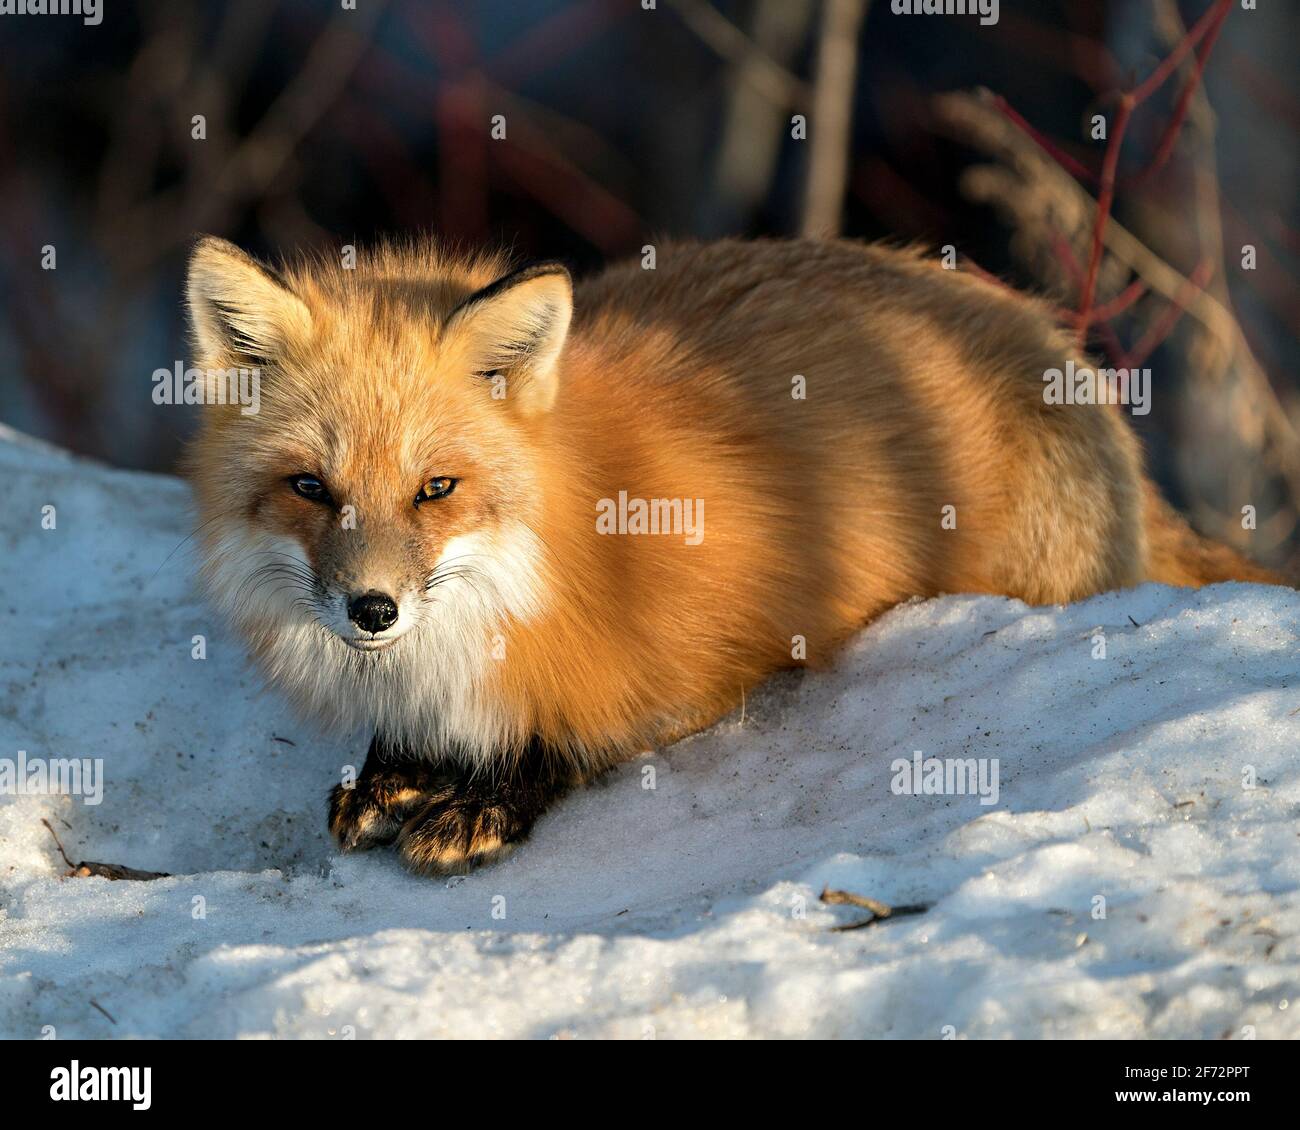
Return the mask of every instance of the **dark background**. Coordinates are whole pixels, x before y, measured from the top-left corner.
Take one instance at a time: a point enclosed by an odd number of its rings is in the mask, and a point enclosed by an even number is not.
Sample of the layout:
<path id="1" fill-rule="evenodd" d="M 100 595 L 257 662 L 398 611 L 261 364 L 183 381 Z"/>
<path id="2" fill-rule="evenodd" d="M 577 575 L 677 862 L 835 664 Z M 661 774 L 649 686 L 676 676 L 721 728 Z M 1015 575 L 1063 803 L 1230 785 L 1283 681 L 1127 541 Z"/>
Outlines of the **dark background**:
<path id="1" fill-rule="evenodd" d="M 809 169 L 827 154 L 824 105 L 851 112 L 844 175 L 818 197 L 842 235 L 951 244 L 984 269 L 1076 309 L 1079 289 L 1068 260 L 1087 261 L 1093 212 L 1038 147 L 970 92 L 987 87 L 1078 160 L 1098 169 L 1105 144 L 1088 138 L 1090 115 L 1113 113 L 1113 94 L 1146 78 L 1211 0 L 1001 0 L 998 24 L 984 28 L 974 16 L 897 16 L 885 0 L 659 0 L 649 12 L 636 0 L 365 0 L 350 12 L 337 0 L 104 0 L 100 26 L 69 17 L 0 15 L 0 421 L 123 467 L 170 470 L 197 411 L 153 406 L 151 372 L 187 357 L 180 296 L 187 249 L 196 232 L 219 233 L 266 257 L 420 229 L 463 243 L 500 242 L 523 256 L 559 257 L 586 271 L 664 236 L 793 235 L 810 225 Z M 1297 380 L 1297 95 L 1293 54 L 1300 39 L 1300 5 L 1265 0 L 1252 12 L 1234 1 L 1168 163 L 1117 193 L 1115 219 L 1141 243 L 1139 256 L 1106 254 L 1097 298 L 1108 301 L 1137 279 L 1208 277 L 1204 293 L 1146 293 L 1090 339 L 1098 355 L 1151 350 L 1154 410 L 1138 424 L 1163 487 L 1200 527 L 1275 565 L 1300 551 L 1300 384 Z M 1119 162 L 1121 181 L 1146 166 L 1191 74 L 1189 59 L 1135 116 Z M 843 14 L 866 13 L 847 41 L 856 66 L 848 80 L 820 62 Z M 791 138 L 791 115 L 809 115 L 809 141 Z M 1257 507 L 1259 529 L 1241 531 L 1241 506 Z M 489 137 L 492 115 L 506 115 L 507 140 Z M 1258 269 L 1241 269 L 1242 245 L 1257 247 Z M 192 115 L 206 115 L 207 139 L 191 138 Z M 56 247 L 57 270 L 41 270 L 43 246 Z"/>

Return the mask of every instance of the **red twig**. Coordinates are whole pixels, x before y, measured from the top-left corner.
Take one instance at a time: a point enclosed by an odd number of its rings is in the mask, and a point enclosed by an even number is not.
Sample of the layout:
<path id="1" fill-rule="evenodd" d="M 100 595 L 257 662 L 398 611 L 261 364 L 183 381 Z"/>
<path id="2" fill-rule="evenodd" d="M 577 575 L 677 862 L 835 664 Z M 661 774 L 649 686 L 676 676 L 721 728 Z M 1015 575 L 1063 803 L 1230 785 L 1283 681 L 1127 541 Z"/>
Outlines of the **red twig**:
<path id="1" fill-rule="evenodd" d="M 1120 367 L 1132 369 L 1141 367 L 1150 356 L 1170 335 L 1193 298 L 1205 288 L 1213 272 L 1213 262 L 1207 259 L 1199 264 L 1158 319 L 1150 326 L 1126 357 L 1119 360 Z"/>
<path id="2" fill-rule="evenodd" d="M 1051 236 L 1056 255 L 1070 276 L 1076 287 L 1082 288 L 1084 273 L 1069 242 L 1061 232 L 1053 230 Z M 1097 320 L 1094 312 L 1093 317 L 1098 331 L 1105 341 L 1107 350 L 1111 357 L 1117 359 L 1122 357 L 1125 351 L 1116 331 L 1108 320 Z M 1059 316 L 1061 323 L 1077 322 L 1077 313 L 1071 310 L 1062 310 Z"/>
<path id="3" fill-rule="evenodd" d="M 1092 324 L 1109 321 L 1126 310 L 1147 293 L 1148 287 L 1142 279 L 1136 279 L 1118 295 L 1109 301 L 1094 308 L 1091 315 Z"/>
<path id="4" fill-rule="evenodd" d="M 1188 53 L 1192 51 L 1204 36 L 1213 28 L 1215 35 L 1234 0 L 1215 0 L 1215 2 L 1189 30 L 1171 52 L 1140 85 L 1131 91 L 1136 104 L 1141 104 L 1151 97 L 1176 70 Z"/>
<path id="5" fill-rule="evenodd" d="M 1196 52 L 1196 64 L 1179 97 L 1175 110 L 1163 132 L 1150 162 L 1141 171 L 1123 182 L 1125 186 L 1142 182 L 1164 166 L 1172 152 L 1207 61 L 1234 0 L 1216 0 L 1171 51 L 1139 85 L 1119 94 L 1099 176 L 1040 132 L 999 95 L 994 97 L 995 106 L 1053 159 L 1076 178 L 1098 184 L 1097 210 L 1091 237 L 1087 268 L 1082 278 L 1076 325 L 1081 347 L 1085 344 L 1090 325 L 1102 325 L 1138 298 L 1140 292 L 1126 293 L 1103 307 L 1094 310 L 1096 288 L 1104 251 L 1104 239 L 1116 196 L 1118 162 L 1132 114 L 1162 87 L 1191 52 Z"/>
<path id="6" fill-rule="evenodd" d="M 1066 237 L 1059 231 L 1053 229 L 1051 236 L 1055 253 L 1069 274 L 1077 287 L 1081 287 L 1083 282 L 1083 270 L 1077 259 L 1073 248 Z"/>
<path id="7" fill-rule="evenodd" d="M 1057 256 L 1068 272 L 1077 287 L 1082 287 L 1083 271 L 1068 240 L 1058 231 L 1053 231 L 1051 236 Z M 1118 362 L 1126 352 L 1116 330 L 1109 320 L 1098 320 L 1095 327 L 1103 338 L 1109 355 Z M 1074 321 L 1076 316 L 1073 311 L 1065 311 L 1061 321 L 1066 322 Z"/>
<path id="8" fill-rule="evenodd" d="M 994 95 L 993 100 L 995 106 L 1010 120 L 1056 161 L 1079 179 L 1096 183 L 1098 178 L 1096 174 L 1066 152 L 1058 145 L 1035 128 L 1001 95 Z"/>
<path id="9" fill-rule="evenodd" d="M 1123 137 L 1135 105 L 1133 94 L 1126 93 L 1121 95 L 1104 158 L 1088 267 L 1080 300 L 1078 324 L 1081 347 L 1085 342 L 1104 245 L 1104 234 L 1109 220 L 1115 192 L 1115 177 Z"/>
<path id="10" fill-rule="evenodd" d="M 1164 166 L 1170 157 L 1187 115 L 1191 100 L 1200 81 L 1208 57 L 1213 48 L 1228 12 L 1228 4 L 1224 3 L 1217 9 L 1211 8 L 1202 19 L 1213 17 L 1204 34 L 1204 41 L 1198 51 L 1193 72 L 1181 91 L 1174 113 L 1166 125 L 1153 157 L 1146 167 L 1125 181 L 1125 188 L 1142 183 Z M 1191 40 L 1197 33 L 1194 27 L 1185 42 Z"/>
<path id="11" fill-rule="evenodd" d="M 1090 316 L 1090 324 L 1094 326 L 1112 320 L 1130 307 L 1148 292 L 1148 286 L 1142 279 L 1136 279 L 1119 294 L 1108 302 L 1094 307 Z M 1065 324 L 1077 322 L 1077 311 L 1066 308 L 1058 308 L 1057 314 L 1058 320 Z M 1077 279 L 1081 274 L 1076 265 L 1075 274 Z"/>

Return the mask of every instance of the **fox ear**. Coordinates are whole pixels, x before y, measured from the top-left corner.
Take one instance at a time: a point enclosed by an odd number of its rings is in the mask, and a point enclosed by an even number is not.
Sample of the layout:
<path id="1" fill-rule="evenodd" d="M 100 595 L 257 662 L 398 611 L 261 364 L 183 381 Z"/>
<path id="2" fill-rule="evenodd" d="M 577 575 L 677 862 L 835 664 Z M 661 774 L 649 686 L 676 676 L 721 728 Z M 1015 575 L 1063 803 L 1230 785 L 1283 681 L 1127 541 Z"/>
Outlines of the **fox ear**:
<path id="1" fill-rule="evenodd" d="M 187 297 L 194 342 L 201 363 L 234 362 L 256 368 L 281 353 L 288 342 L 309 332 L 311 317 L 305 304 L 291 291 L 279 275 L 227 241 L 207 235 L 198 241 L 190 257 L 187 282 Z"/>
<path id="2" fill-rule="evenodd" d="M 474 372 L 481 376 L 504 376 L 508 398 L 528 412 L 544 412 L 553 404 L 558 384 L 558 360 L 566 341 L 573 310 L 572 282 L 568 270 L 559 262 L 542 262 L 515 271 L 464 299 L 448 317 L 444 333 L 463 335 Z"/>

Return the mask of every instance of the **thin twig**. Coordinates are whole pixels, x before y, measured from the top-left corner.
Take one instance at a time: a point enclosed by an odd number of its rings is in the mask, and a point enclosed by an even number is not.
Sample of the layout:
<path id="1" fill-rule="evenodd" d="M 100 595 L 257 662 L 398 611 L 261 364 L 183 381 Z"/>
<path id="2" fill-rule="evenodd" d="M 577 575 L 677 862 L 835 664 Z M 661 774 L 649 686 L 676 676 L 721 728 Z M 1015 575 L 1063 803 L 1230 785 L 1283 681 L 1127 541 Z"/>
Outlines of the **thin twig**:
<path id="1" fill-rule="evenodd" d="M 114 1017 L 102 1006 L 92 998 L 88 1002 L 103 1015 L 113 1024 L 116 1025 L 117 1023 Z"/>
<path id="2" fill-rule="evenodd" d="M 1116 172 L 1124 135 L 1136 102 L 1131 94 L 1121 96 L 1112 127 L 1103 163 L 1089 261 L 1080 300 L 1078 323 L 1081 349 L 1086 345 L 1087 333 L 1103 251 L 1106 227 L 1109 222 L 1114 199 Z"/>
<path id="3" fill-rule="evenodd" d="M 832 238 L 840 234 L 848 165 L 853 106 L 855 95 L 859 32 L 868 7 L 867 0 L 824 0 L 822 25 L 818 44 L 814 98 L 812 111 L 808 171 L 801 228 L 803 236 Z"/>
<path id="4" fill-rule="evenodd" d="M 890 919 L 924 913 L 930 909 L 930 904 L 911 904 L 892 907 L 878 900 L 851 892 L 826 887 L 820 895 L 820 900 L 824 903 L 832 905 L 849 905 L 868 910 L 871 914 L 871 918 L 832 927 L 832 932 L 846 932 L 868 927 Z"/>
<path id="5" fill-rule="evenodd" d="M 76 866 L 68 856 L 56 832 L 47 820 L 42 817 L 41 821 L 50 833 L 53 838 L 57 848 L 64 861 L 70 870 L 75 870 Z"/>
<path id="6" fill-rule="evenodd" d="M 1145 168 L 1123 182 L 1125 188 L 1133 187 L 1146 181 L 1164 166 L 1171 155 L 1186 118 L 1193 96 L 1199 88 L 1204 68 L 1229 10 L 1230 0 L 1226 1 L 1220 8 L 1206 13 L 1206 18 L 1214 17 L 1204 32 L 1204 39 L 1197 50 L 1193 70 L 1181 93 L 1173 114 L 1167 123 L 1153 156 Z M 1180 46 L 1194 41 L 1197 37 L 1197 29 L 1193 28 L 1182 40 Z"/>
<path id="7" fill-rule="evenodd" d="M 42 818 L 42 822 L 53 837 L 59 852 L 69 869 L 64 878 L 102 877 L 113 881 L 148 881 L 171 877 L 169 873 L 146 871 L 120 865 L 90 861 L 73 862 L 67 854 L 57 834 L 47 820 Z"/>
<path id="8" fill-rule="evenodd" d="M 744 61 L 752 65 L 743 70 L 744 75 L 775 104 L 785 107 L 810 103 L 812 93 L 808 85 L 775 60 L 706 0 L 666 0 L 692 32 L 722 58 L 734 63 Z"/>
<path id="9" fill-rule="evenodd" d="M 1200 263 L 1189 279 L 1183 293 L 1170 302 L 1161 316 L 1151 324 L 1136 345 L 1120 363 L 1120 367 L 1131 369 L 1140 368 L 1149 357 L 1169 336 L 1185 311 L 1187 304 L 1195 294 L 1203 290 L 1213 272 L 1213 263 L 1207 259 Z"/>

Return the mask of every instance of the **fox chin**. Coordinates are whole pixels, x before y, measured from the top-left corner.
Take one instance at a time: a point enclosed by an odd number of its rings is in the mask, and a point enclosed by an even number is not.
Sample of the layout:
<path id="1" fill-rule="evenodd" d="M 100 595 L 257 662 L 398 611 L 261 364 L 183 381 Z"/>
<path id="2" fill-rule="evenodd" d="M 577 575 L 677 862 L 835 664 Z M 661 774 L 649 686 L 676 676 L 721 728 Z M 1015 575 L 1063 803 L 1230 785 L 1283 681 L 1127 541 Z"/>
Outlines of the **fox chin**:
<path id="1" fill-rule="evenodd" d="M 659 247 L 655 269 L 620 263 L 576 285 L 558 262 L 514 268 L 498 254 L 454 255 L 428 240 L 381 246 L 349 267 L 316 256 L 274 269 L 211 236 L 194 248 L 186 288 L 195 357 L 202 372 L 249 371 L 258 377 L 256 410 L 213 396 L 186 459 L 199 510 L 203 582 L 275 684 L 321 724 L 373 733 L 363 771 L 329 795 L 329 827 L 345 851 L 389 844 L 419 873 L 458 872 L 511 851 L 556 797 L 618 763 L 715 722 L 777 669 L 827 662 L 852 633 L 898 602 L 950 592 L 1002 594 L 1033 603 L 1064 602 L 1149 580 L 1192 586 L 1224 580 L 1283 581 L 1185 526 L 1146 478 L 1137 439 L 1112 404 L 1047 402 L 1044 380 L 1081 359 L 1044 305 L 901 250 L 836 241 L 686 242 Z"/>

